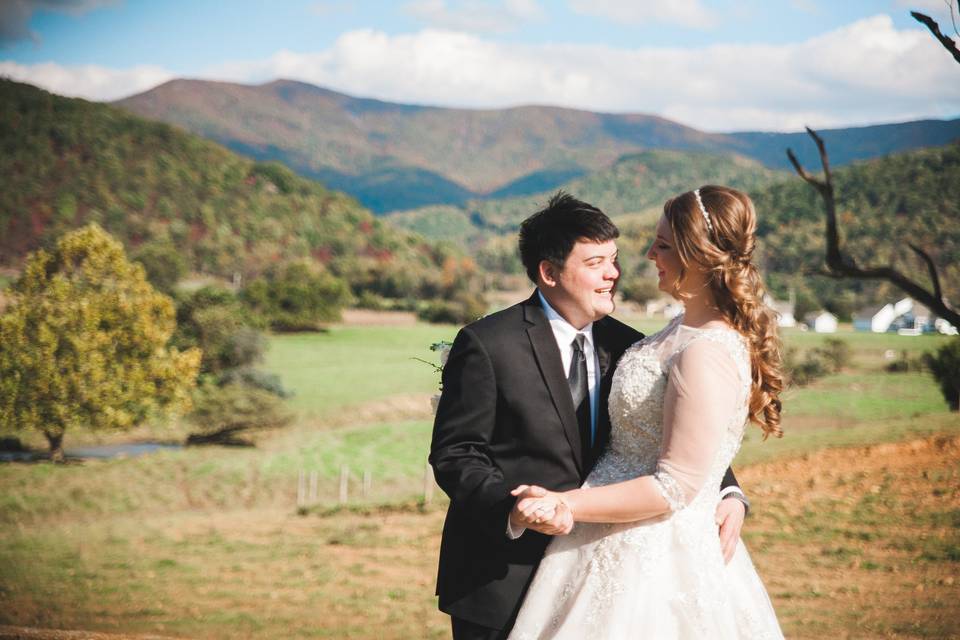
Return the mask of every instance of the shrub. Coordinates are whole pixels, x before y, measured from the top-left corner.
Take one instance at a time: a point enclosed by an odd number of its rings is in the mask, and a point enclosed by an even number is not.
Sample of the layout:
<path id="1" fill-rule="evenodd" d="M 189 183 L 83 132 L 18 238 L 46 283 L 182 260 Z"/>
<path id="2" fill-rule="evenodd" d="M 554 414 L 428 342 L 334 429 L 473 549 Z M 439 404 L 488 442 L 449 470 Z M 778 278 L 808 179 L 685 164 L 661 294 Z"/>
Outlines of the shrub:
<path id="1" fill-rule="evenodd" d="M 283 401 L 276 395 L 265 390 L 238 383 L 231 383 L 221 386 L 208 382 L 197 389 L 194 400 L 194 408 L 187 418 L 197 430 L 187 438 L 187 444 L 222 444 L 250 446 L 252 442 L 246 438 L 257 431 L 287 426 L 293 417 L 283 406 Z"/>
<path id="2" fill-rule="evenodd" d="M 660 292 L 657 284 L 655 280 L 645 275 L 631 277 L 617 286 L 625 300 L 634 302 L 638 304 L 644 304 L 660 296 Z"/>
<path id="3" fill-rule="evenodd" d="M 177 284 L 187 273 L 189 269 L 188 263 L 182 252 L 171 241 L 159 241 L 155 240 L 144 244 L 133 253 L 132 259 L 142 264 L 146 272 L 147 278 L 155 288 L 168 294 L 172 292 Z"/>
<path id="4" fill-rule="evenodd" d="M 278 375 L 246 367 L 233 369 L 224 372 L 217 381 L 218 386 L 224 386 L 230 384 L 243 384 L 250 387 L 261 389 L 282 398 L 288 398 L 293 396 L 293 392 L 284 387 Z"/>
<path id="5" fill-rule="evenodd" d="M 827 338 L 822 346 L 812 350 L 816 355 L 824 360 L 828 368 L 831 373 L 837 373 L 849 365 L 852 357 L 852 351 L 849 345 L 845 341 L 835 338 Z"/>
<path id="6" fill-rule="evenodd" d="M 202 350 L 201 371 L 205 373 L 217 373 L 233 367 L 247 366 L 261 360 L 266 342 L 264 336 L 257 326 L 257 321 L 241 304 L 233 293 L 225 289 L 214 287 L 205 287 L 194 292 L 179 294 L 177 312 L 178 322 L 175 343 L 184 346 L 196 346 Z"/>
<path id="7" fill-rule="evenodd" d="M 925 354 L 924 359 L 932 374 L 939 384 L 942 392 L 952 412 L 960 410 L 960 339 L 953 339 L 933 353 Z"/>
<path id="8" fill-rule="evenodd" d="M 241 299 L 253 312 L 261 316 L 270 327 L 279 331 L 318 330 L 327 322 L 338 320 L 343 307 L 351 301 L 352 296 L 346 283 L 314 264 L 300 261 L 279 266 L 269 271 L 249 284 L 241 291 Z"/>
<path id="9" fill-rule="evenodd" d="M 897 359 L 887 364 L 885 368 L 886 372 L 896 373 L 919 372 L 928 370 L 924 356 L 910 357 L 907 351 L 903 350 L 900 354 Z"/>
<path id="10" fill-rule="evenodd" d="M 487 310 L 487 304 L 485 298 L 479 294 L 464 294 L 450 301 L 439 300 L 430 302 L 418 311 L 418 317 L 426 322 L 448 324 L 467 324 L 483 316 Z"/>
<path id="11" fill-rule="evenodd" d="M 816 349 L 810 350 L 802 361 L 798 357 L 798 351 L 794 346 L 784 352 L 783 366 L 790 384 L 796 386 L 805 386 L 817 379 L 826 375 L 831 372 L 830 365 Z"/>

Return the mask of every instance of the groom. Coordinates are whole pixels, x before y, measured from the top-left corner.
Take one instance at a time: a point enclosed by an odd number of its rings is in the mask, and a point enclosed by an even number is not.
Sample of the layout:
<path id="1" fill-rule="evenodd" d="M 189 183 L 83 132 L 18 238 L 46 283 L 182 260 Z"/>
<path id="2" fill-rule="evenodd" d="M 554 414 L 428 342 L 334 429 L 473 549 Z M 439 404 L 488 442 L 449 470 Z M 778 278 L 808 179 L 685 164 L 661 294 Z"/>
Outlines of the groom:
<path id="1" fill-rule="evenodd" d="M 519 245 L 523 265 L 537 289 L 528 300 L 467 325 L 458 333 L 443 372 L 443 392 L 435 419 L 430 457 L 437 481 L 450 498 L 441 544 L 437 591 L 441 610 L 451 615 L 454 640 L 494 640 L 506 637 L 551 535 L 568 534 L 573 525 L 572 515 L 565 509 L 524 519 L 510 490 L 522 484 L 534 484 L 560 491 L 580 487 L 608 440 L 610 428 L 607 404 L 614 367 L 622 353 L 643 335 L 611 317 L 619 274 L 616 243 L 620 231 L 601 210 L 561 192 L 521 224 Z M 724 546 L 732 551 L 743 522 L 744 506 L 740 500 L 722 500 L 717 515 Z M 724 493 L 744 500 L 732 472 L 727 471 Z"/>

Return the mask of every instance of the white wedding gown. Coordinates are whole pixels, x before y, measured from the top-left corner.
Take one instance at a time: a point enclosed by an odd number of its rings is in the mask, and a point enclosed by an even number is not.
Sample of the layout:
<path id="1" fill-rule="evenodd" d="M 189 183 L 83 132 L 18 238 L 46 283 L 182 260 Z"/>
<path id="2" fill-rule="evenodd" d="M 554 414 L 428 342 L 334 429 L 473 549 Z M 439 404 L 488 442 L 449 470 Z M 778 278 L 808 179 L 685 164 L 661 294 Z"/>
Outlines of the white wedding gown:
<path id="1" fill-rule="evenodd" d="M 661 331 L 629 348 L 617 365 L 608 402 L 612 426 L 610 445 L 584 483 L 585 487 L 606 485 L 650 474 L 673 511 L 658 519 L 622 524 L 577 523 L 570 535 L 553 538 L 529 588 L 509 640 L 558 639 L 750 639 L 783 638 L 774 611 L 745 547 L 739 542 L 731 563 L 724 565 L 715 517 L 722 477 L 739 449 L 745 428 L 750 381 L 750 359 L 741 335 L 730 329 L 698 329 L 684 326 L 679 316 Z"/>

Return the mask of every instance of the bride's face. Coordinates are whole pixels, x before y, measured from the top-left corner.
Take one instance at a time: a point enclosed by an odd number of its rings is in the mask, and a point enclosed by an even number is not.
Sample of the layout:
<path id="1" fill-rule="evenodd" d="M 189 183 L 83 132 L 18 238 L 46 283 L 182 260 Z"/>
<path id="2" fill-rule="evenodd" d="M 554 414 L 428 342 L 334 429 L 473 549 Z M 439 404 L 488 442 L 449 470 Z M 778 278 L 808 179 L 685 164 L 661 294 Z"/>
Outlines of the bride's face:
<path id="1" fill-rule="evenodd" d="M 675 297 L 679 293 L 693 294 L 704 286 L 705 274 L 695 265 L 689 266 L 685 269 L 681 258 L 675 246 L 673 233 L 670 225 L 665 216 L 661 215 L 656 228 L 656 236 L 646 256 L 650 260 L 656 265 L 658 277 L 658 289 Z"/>

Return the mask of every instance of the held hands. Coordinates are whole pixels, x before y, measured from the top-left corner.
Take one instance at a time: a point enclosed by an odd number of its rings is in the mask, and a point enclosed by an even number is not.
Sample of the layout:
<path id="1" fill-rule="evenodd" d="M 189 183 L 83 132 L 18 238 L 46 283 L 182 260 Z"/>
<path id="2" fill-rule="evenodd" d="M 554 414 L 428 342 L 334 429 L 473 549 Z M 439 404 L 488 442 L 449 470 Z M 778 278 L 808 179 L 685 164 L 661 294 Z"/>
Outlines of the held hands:
<path id="1" fill-rule="evenodd" d="M 520 485 L 510 493 L 518 498 L 510 515 L 512 526 L 516 528 L 528 528 L 547 535 L 566 535 L 572 530 L 574 522 L 572 512 L 559 493 L 549 491 L 536 485 Z"/>

